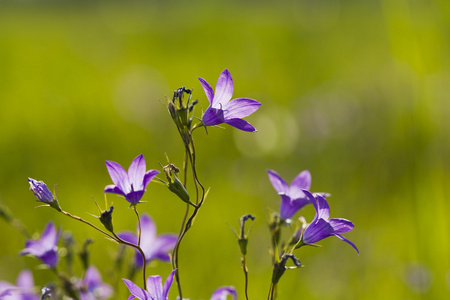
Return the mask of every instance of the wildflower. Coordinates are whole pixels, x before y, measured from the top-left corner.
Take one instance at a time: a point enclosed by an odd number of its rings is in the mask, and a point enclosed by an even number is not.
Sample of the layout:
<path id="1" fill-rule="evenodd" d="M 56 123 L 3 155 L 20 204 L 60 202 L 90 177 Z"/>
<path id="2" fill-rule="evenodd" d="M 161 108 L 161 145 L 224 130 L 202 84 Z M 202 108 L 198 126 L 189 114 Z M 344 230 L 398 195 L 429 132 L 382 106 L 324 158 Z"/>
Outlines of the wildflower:
<path id="1" fill-rule="evenodd" d="M 30 185 L 30 189 L 38 199 L 40 201 L 48 204 L 54 201 L 54 197 L 53 195 L 48 188 L 46 184 L 42 181 L 37 181 L 31 178 L 28 178 L 29 183 Z"/>
<path id="2" fill-rule="evenodd" d="M 329 205 L 324 197 L 320 195 L 314 195 L 304 189 L 303 191 L 313 204 L 316 211 L 316 214 L 313 220 L 304 231 L 302 237 L 302 244 L 312 244 L 330 236 L 335 236 L 351 245 L 357 252 L 359 254 L 358 248 L 350 241 L 341 235 L 341 233 L 345 233 L 350 231 L 354 228 L 354 224 L 349 220 L 338 218 L 329 219 L 330 213 Z"/>
<path id="3" fill-rule="evenodd" d="M 141 217 L 141 242 L 140 246 L 145 255 L 147 262 L 157 259 L 166 262 L 170 262 L 170 257 L 168 252 L 172 250 L 176 243 L 177 237 L 175 234 L 162 234 L 157 237 L 156 230 L 156 226 L 151 217 L 144 213 Z M 128 242 L 135 244 L 138 242 L 136 235 L 128 231 L 125 231 L 118 234 L 119 237 Z M 135 265 L 138 267 L 143 267 L 143 262 L 142 255 L 136 250 L 135 261 Z"/>
<path id="4" fill-rule="evenodd" d="M 202 117 L 202 121 L 205 126 L 214 126 L 222 123 L 226 123 L 241 130 L 251 132 L 255 132 L 256 130 L 251 124 L 244 120 L 241 119 L 253 113 L 260 107 L 261 103 L 255 100 L 246 98 L 239 98 L 231 100 L 234 87 L 233 81 L 231 75 L 226 68 L 220 75 L 216 85 L 215 93 L 209 84 L 204 79 L 199 77 L 202 86 L 211 105 L 207 109 Z"/>
<path id="5" fill-rule="evenodd" d="M 23 270 L 19 275 L 17 279 L 16 285 L 6 282 L 0 280 L 0 299 L 9 300 L 38 300 L 40 297 L 33 292 L 34 286 L 34 282 L 32 273 L 28 270 Z"/>
<path id="6" fill-rule="evenodd" d="M 146 163 L 142 154 L 139 154 L 131 163 L 127 173 L 121 165 L 112 161 L 106 161 L 107 168 L 114 185 L 109 185 L 105 187 L 104 192 L 107 193 L 113 193 L 123 195 L 127 201 L 134 205 L 138 203 L 142 197 L 146 187 L 151 180 L 160 172 L 156 170 L 152 170 L 146 171 Z"/>
<path id="7" fill-rule="evenodd" d="M 127 279 L 123 279 L 124 282 L 132 295 L 129 296 L 128 300 L 136 299 L 141 300 L 168 300 L 168 293 L 173 281 L 173 278 L 176 270 L 173 270 L 167 278 L 163 287 L 162 285 L 162 281 L 161 277 L 157 275 L 155 276 L 149 276 L 147 279 L 147 290 L 142 289 L 131 281 Z"/>
<path id="8" fill-rule="evenodd" d="M 58 261 L 57 249 L 57 245 L 61 232 L 60 228 L 57 232 L 53 223 L 49 222 L 46 226 L 39 240 L 28 240 L 26 243 L 26 248 L 21 251 L 19 255 L 30 255 L 34 256 L 40 259 L 44 263 L 53 268 L 55 267 Z"/>
<path id="9" fill-rule="evenodd" d="M 308 170 L 304 170 L 295 177 L 290 186 L 284 181 L 278 173 L 272 170 L 268 170 L 268 175 L 271 182 L 273 186 L 278 193 L 281 197 L 280 212 L 280 217 L 284 220 L 290 219 L 295 213 L 306 205 L 311 203 L 311 201 L 304 193 L 302 189 L 309 190 L 311 185 L 311 176 Z"/>
<path id="10" fill-rule="evenodd" d="M 221 287 L 216 290 L 215 291 L 211 297 L 210 300 L 226 300 L 228 295 L 231 295 L 233 299 L 234 300 L 238 299 L 237 298 L 237 293 L 234 287 L 230 286 L 228 287 Z"/>
<path id="11" fill-rule="evenodd" d="M 80 283 L 80 300 L 88 300 L 105 299 L 109 299 L 113 294 L 113 290 L 109 285 L 102 282 L 101 274 L 99 272 L 94 266 L 90 266 L 86 271 L 84 278 Z"/>

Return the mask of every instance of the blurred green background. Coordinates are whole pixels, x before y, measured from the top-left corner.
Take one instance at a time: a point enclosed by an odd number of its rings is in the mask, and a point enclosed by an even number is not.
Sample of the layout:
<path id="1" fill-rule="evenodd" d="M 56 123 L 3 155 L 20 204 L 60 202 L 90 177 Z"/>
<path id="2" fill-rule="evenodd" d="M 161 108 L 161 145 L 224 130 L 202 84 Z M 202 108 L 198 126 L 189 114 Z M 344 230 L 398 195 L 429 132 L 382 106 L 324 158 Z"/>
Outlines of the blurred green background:
<path id="1" fill-rule="evenodd" d="M 31 232 L 41 232 L 49 219 L 71 233 L 80 244 L 89 236 L 96 241 L 90 247 L 92 260 L 110 284 L 116 246 L 91 229 L 46 208 L 34 208 L 37 204 L 28 187 L 27 177 L 43 180 L 51 187 L 57 183 L 59 200 L 64 209 L 96 223 L 94 197 L 103 208 L 103 187 L 111 183 L 104 162 L 111 159 L 127 167 L 136 155 L 143 153 L 149 170 L 159 168 L 158 162 L 165 163 L 164 152 L 180 167 L 184 149 L 163 103 L 180 86 L 192 87 L 204 110 L 209 105 L 196 77 L 204 77 L 213 87 L 222 69 L 229 68 L 235 83 L 234 97 L 249 97 L 263 102 L 259 111 L 246 119 L 259 130 L 254 135 L 229 127 L 195 131 L 199 177 L 212 190 L 195 224 L 182 245 L 179 264 L 186 297 L 193 299 L 208 299 L 217 286 L 234 285 L 243 300 L 243 277 L 236 239 L 226 223 L 237 228 L 239 216 L 252 212 L 257 218 L 249 244 L 250 299 L 266 299 L 271 275 L 267 215 L 270 209 L 278 210 L 279 198 L 268 179 L 266 169 L 275 169 L 289 182 L 305 168 L 312 173 L 312 192 L 330 192 L 331 216 L 351 219 L 356 229 L 345 235 L 360 248 L 360 255 L 335 237 L 320 242 L 321 248 L 304 247 L 296 253 L 306 268 L 286 272 L 279 285 L 279 299 L 449 299 L 450 293 L 448 198 L 450 177 L 449 78 L 450 1 L 390 0 L 357 1 L 329 0 L 268 1 L 2 1 L 0 5 L 0 199 Z M 37 286 L 55 279 L 50 271 L 35 269 L 39 264 L 34 258 L 17 256 L 26 241 L 13 227 L 1 220 L 0 279 L 14 282 L 21 269 L 32 268 Z M 162 186 L 151 182 L 139 208 L 156 219 L 159 233 L 178 231 L 185 206 Z M 135 216 L 124 200 L 111 194 L 107 198 L 115 205 L 114 218 L 116 231 L 136 228 Z M 168 275 L 171 266 L 159 263 L 149 266 L 148 274 Z M 116 299 L 126 299 L 128 292 L 122 283 Z M 315 212 L 311 206 L 302 211 L 310 222 Z M 175 285 L 169 294 L 175 300 Z"/>

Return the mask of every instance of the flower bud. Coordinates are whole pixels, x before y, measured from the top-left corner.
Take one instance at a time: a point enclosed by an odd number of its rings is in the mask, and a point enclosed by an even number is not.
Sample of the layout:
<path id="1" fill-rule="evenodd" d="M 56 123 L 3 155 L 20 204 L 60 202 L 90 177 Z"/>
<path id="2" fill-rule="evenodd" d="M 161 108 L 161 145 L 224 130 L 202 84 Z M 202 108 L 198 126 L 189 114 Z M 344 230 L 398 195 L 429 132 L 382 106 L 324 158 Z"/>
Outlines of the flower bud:
<path id="1" fill-rule="evenodd" d="M 61 209 L 58 200 L 53 195 L 48 188 L 46 184 L 42 181 L 37 181 L 31 178 L 28 178 L 28 179 L 30 185 L 30 189 L 38 199 L 40 201 L 47 204 L 61 213 Z"/>
<path id="2" fill-rule="evenodd" d="M 106 210 L 102 212 L 101 217 L 100 215 L 99 219 L 103 225 L 104 225 L 107 230 L 113 233 L 114 232 L 113 228 L 112 219 L 112 213 L 114 208 L 112 205 L 106 212 Z"/>

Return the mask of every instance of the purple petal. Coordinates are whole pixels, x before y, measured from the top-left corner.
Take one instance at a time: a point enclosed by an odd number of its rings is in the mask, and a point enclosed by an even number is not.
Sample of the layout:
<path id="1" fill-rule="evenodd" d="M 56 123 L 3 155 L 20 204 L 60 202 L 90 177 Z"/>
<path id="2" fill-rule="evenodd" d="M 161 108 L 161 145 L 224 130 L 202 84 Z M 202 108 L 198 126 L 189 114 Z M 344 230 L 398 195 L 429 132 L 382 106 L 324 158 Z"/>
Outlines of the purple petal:
<path id="1" fill-rule="evenodd" d="M 173 280 L 176 270 L 175 268 L 169 275 L 165 281 L 163 289 L 163 294 L 164 300 L 169 297 L 168 296 L 169 290 L 172 284 Z"/>
<path id="2" fill-rule="evenodd" d="M 357 252 L 359 256 L 359 251 L 355 244 L 352 243 L 352 242 L 341 235 L 339 234 L 335 234 L 335 236 L 351 245 Z"/>
<path id="3" fill-rule="evenodd" d="M 135 297 L 141 300 L 153 300 L 153 299 L 150 294 L 146 291 L 139 287 L 131 281 L 127 279 L 122 279 L 128 288 L 131 294 Z M 131 297 L 127 298 L 130 299 L 130 298 Z"/>
<path id="4" fill-rule="evenodd" d="M 144 250 L 146 256 L 147 262 L 154 259 L 158 259 L 166 262 L 170 262 L 170 257 L 167 253 L 173 249 L 175 245 L 177 240 L 177 236 L 173 234 L 167 234 L 158 236 L 152 245 Z"/>
<path id="5" fill-rule="evenodd" d="M 323 219 L 318 219 L 316 223 L 311 223 L 306 229 L 303 235 L 303 241 L 307 244 L 312 244 L 332 235 L 334 235 L 334 231 L 330 224 L 325 220 Z"/>
<path id="6" fill-rule="evenodd" d="M 125 193 L 118 187 L 114 185 L 109 185 L 105 187 L 104 192 L 105 193 L 112 193 L 121 195 L 125 196 Z"/>
<path id="7" fill-rule="evenodd" d="M 156 299 L 163 299 L 165 300 L 166 299 L 162 297 L 163 295 L 162 280 L 160 276 L 156 275 L 154 276 L 149 276 L 147 279 L 147 291 L 149 292 L 150 296 L 154 297 Z"/>
<path id="8" fill-rule="evenodd" d="M 224 111 L 224 115 L 225 119 L 243 118 L 250 115 L 251 114 L 257 110 L 261 105 L 261 103 L 255 100 L 246 98 L 238 98 L 231 101 L 223 107 Z"/>
<path id="9" fill-rule="evenodd" d="M 47 250 L 48 249 L 53 249 L 57 244 L 61 233 L 61 229 L 60 228 L 57 232 L 53 223 L 49 222 L 46 226 L 41 236 L 41 242 Z"/>
<path id="10" fill-rule="evenodd" d="M 229 69 L 225 69 L 220 75 L 216 84 L 215 93 L 214 98 L 212 102 L 212 107 L 217 108 L 221 107 L 220 106 L 220 105 L 225 106 L 231 99 L 233 92 L 234 86 L 233 81 L 231 75 L 228 70 Z"/>
<path id="11" fill-rule="evenodd" d="M 54 267 L 57 265 L 58 260 L 58 256 L 56 251 L 54 250 L 50 250 L 43 254 L 44 255 L 39 256 L 39 259 L 44 263 L 53 268 Z"/>
<path id="12" fill-rule="evenodd" d="M 287 194 L 289 189 L 288 185 L 278 173 L 272 170 L 268 170 L 267 172 L 268 172 L 269 179 L 276 191 L 280 194 Z"/>
<path id="13" fill-rule="evenodd" d="M 34 281 L 32 273 L 28 270 L 23 270 L 19 275 L 17 279 L 17 286 L 21 289 L 30 289 L 34 288 Z"/>
<path id="14" fill-rule="evenodd" d="M 305 197 L 303 191 L 302 193 L 302 189 L 304 189 L 309 190 L 311 185 L 311 176 L 309 171 L 305 170 L 298 174 L 291 183 L 290 187 L 289 194 L 292 198 L 296 198 Z"/>
<path id="15" fill-rule="evenodd" d="M 89 287 L 94 287 L 98 285 L 103 281 L 99 272 L 94 266 L 90 266 L 86 271 L 84 279 L 84 283 Z"/>
<path id="16" fill-rule="evenodd" d="M 318 195 L 314 198 L 316 198 L 318 210 L 317 211 L 318 218 L 322 218 L 323 219 L 328 220 L 328 219 L 330 215 L 330 209 L 328 203 L 325 198 L 320 195 Z"/>
<path id="17" fill-rule="evenodd" d="M 155 170 L 150 170 L 145 173 L 143 181 L 143 189 L 145 189 L 149 183 L 156 175 L 160 173 L 159 171 Z"/>
<path id="18" fill-rule="evenodd" d="M 206 126 L 214 126 L 219 124 L 224 123 L 223 111 L 220 109 L 212 108 L 210 105 L 205 112 L 202 117 L 202 123 Z"/>
<path id="19" fill-rule="evenodd" d="M 128 181 L 128 175 L 124 168 L 119 164 L 115 162 L 111 161 L 106 161 L 106 166 L 109 174 L 114 184 L 125 194 L 130 191 L 130 185 Z"/>
<path id="20" fill-rule="evenodd" d="M 251 124 L 246 121 L 242 119 L 225 119 L 225 123 L 226 123 L 238 129 L 248 132 L 255 132 L 257 131 Z"/>
<path id="21" fill-rule="evenodd" d="M 221 287 L 215 290 L 213 294 L 210 299 L 211 300 L 226 300 L 228 295 L 230 295 L 234 298 L 232 299 L 235 300 L 237 299 L 237 293 L 234 287 L 230 286 L 231 287 Z"/>
<path id="22" fill-rule="evenodd" d="M 134 187 L 132 188 L 136 191 L 143 190 L 144 188 L 143 182 L 144 176 L 146 172 L 146 164 L 144 156 L 140 153 L 132 162 L 128 170 L 128 177 L 129 183 Z"/>
<path id="23" fill-rule="evenodd" d="M 297 200 L 293 200 L 288 196 L 283 194 L 281 195 L 280 212 L 280 217 L 284 220 L 290 219 L 298 210 L 304 206 L 305 202 L 306 201 Z"/>
<path id="24" fill-rule="evenodd" d="M 336 233 L 345 233 L 350 231 L 354 228 L 354 224 L 350 221 L 345 219 L 337 218 L 333 218 L 328 220 L 330 224 L 333 228 Z"/>
<path id="25" fill-rule="evenodd" d="M 198 77 L 199 80 L 204 90 L 206 95 L 209 102 L 212 103 L 214 98 L 214 92 L 211 86 L 202 78 Z"/>
<path id="26" fill-rule="evenodd" d="M 126 200 L 132 204 L 138 204 L 141 199 L 144 193 L 144 190 L 138 190 L 140 191 L 135 191 L 129 192 L 129 193 L 125 195 Z"/>

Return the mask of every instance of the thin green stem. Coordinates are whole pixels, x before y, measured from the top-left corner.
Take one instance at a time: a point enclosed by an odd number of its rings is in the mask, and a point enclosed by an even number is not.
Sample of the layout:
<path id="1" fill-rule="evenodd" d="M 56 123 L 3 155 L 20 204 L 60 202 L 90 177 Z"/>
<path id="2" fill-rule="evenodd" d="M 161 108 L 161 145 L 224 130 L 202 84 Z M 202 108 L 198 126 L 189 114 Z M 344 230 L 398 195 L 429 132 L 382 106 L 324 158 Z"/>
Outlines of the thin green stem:
<path id="1" fill-rule="evenodd" d="M 245 296 L 246 300 L 248 300 L 248 271 L 246 263 L 246 257 L 244 254 L 242 258 L 241 257 L 241 262 L 244 273 L 245 279 Z"/>
<path id="2" fill-rule="evenodd" d="M 62 213 L 67 216 L 71 218 L 84 223 L 90 226 L 103 234 L 107 236 L 111 239 L 117 242 L 118 242 L 116 238 L 108 233 L 99 228 L 91 223 L 85 220 L 80 217 L 73 215 L 65 211 L 61 210 L 61 214 Z"/>

